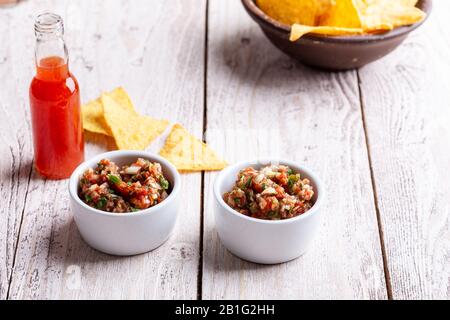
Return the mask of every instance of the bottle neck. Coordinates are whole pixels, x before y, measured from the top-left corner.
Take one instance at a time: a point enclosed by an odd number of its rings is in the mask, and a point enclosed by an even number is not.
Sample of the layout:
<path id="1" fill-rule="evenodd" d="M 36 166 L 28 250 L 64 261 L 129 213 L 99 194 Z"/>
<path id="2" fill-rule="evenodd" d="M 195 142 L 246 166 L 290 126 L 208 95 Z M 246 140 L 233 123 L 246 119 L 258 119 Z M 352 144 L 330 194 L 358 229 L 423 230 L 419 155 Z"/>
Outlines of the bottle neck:
<path id="1" fill-rule="evenodd" d="M 66 79 L 69 75 L 67 50 L 62 38 L 54 38 L 56 39 L 37 40 L 36 46 L 35 57 L 37 73 L 36 78 L 49 81 L 60 81 Z"/>
<path id="2" fill-rule="evenodd" d="M 37 71 L 36 78 L 48 81 L 60 81 L 65 79 L 69 76 L 68 63 L 68 52 L 63 37 L 63 32 L 64 30 L 62 20 L 59 16 L 50 13 L 46 13 L 39 16 L 38 17 L 35 24 L 36 44 L 35 51 L 35 59 Z"/>

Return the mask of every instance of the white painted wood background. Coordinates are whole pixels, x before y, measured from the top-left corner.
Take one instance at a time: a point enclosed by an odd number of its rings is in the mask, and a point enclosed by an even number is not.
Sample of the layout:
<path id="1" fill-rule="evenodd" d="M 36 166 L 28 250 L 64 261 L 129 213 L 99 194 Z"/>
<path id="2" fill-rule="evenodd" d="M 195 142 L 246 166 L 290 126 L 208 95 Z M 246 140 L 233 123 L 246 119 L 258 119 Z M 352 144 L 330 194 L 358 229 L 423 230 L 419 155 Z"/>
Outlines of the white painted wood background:
<path id="1" fill-rule="evenodd" d="M 310 69 L 288 58 L 272 46 L 245 12 L 239 0 L 63 1 L 27 0 L 14 6 L 0 7 L 0 166 L 0 299 L 106 298 L 111 299 L 241 299 L 245 298 L 302 299 L 413 299 L 450 298 L 450 27 L 447 16 L 450 9 L 450 1 L 435 0 L 433 13 L 429 20 L 391 55 L 357 71 L 331 73 Z M 274 144 L 280 156 L 301 162 L 316 170 L 324 179 L 328 191 L 321 231 L 312 247 L 304 256 L 285 265 L 263 266 L 245 262 L 229 254 L 217 238 L 212 213 L 212 184 L 216 173 L 183 175 L 184 203 L 175 233 L 165 245 L 150 253 L 124 258 L 108 256 L 89 248 L 80 238 L 69 209 L 66 181 L 45 181 L 34 172 L 28 101 L 28 86 L 34 72 L 33 52 L 34 48 L 33 20 L 36 14 L 45 10 L 57 12 L 64 17 L 72 71 L 79 79 L 83 102 L 119 85 L 125 86 L 140 112 L 181 123 L 199 137 L 204 133 L 207 141 L 230 162 L 272 154 Z M 108 149 L 108 141 L 87 142 L 87 158 Z M 148 148 L 152 151 L 158 151 L 164 140 L 164 135 Z"/>

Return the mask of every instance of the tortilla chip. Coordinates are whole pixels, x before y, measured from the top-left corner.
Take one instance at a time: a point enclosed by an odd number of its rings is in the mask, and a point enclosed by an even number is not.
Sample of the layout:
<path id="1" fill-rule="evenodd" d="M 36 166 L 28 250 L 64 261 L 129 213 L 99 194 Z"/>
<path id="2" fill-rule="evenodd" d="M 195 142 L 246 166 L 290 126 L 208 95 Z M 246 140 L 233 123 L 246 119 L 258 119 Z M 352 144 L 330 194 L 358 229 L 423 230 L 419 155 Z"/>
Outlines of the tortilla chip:
<path id="1" fill-rule="evenodd" d="M 330 35 L 354 35 L 363 34 L 364 30 L 361 28 L 345 28 L 339 27 L 319 26 L 315 27 L 313 26 L 309 26 L 294 24 L 292 27 L 290 37 L 290 41 L 295 41 L 299 39 L 306 34 L 311 33 L 315 34 Z"/>
<path id="2" fill-rule="evenodd" d="M 319 24 L 321 26 L 327 26 L 345 28 L 361 28 L 362 25 L 359 12 L 358 11 L 354 0 L 336 0 L 335 4 L 326 14 L 321 17 Z"/>
<path id="3" fill-rule="evenodd" d="M 426 14 L 418 8 L 415 7 L 415 1 L 405 0 L 398 0 L 394 1 L 390 0 L 357 0 L 355 3 L 360 15 L 363 29 L 367 32 L 388 31 L 401 26 L 410 25 L 421 21 L 425 18 Z"/>
<path id="4" fill-rule="evenodd" d="M 96 99 L 84 105 L 82 105 L 83 127 L 86 130 L 93 133 L 97 133 L 109 136 L 111 136 L 111 132 L 109 131 L 103 116 L 103 107 L 100 99 Z"/>
<path id="5" fill-rule="evenodd" d="M 129 110 L 131 110 L 135 111 L 135 109 L 133 104 L 129 96 L 125 90 L 121 87 L 119 87 L 106 94 L 116 101 L 120 106 Z"/>
<path id="6" fill-rule="evenodd" d="M 112 136 L 112 134 L 108 126 L 105 121 L 103 113 L 103 107 L 101 97 L 82 106 L 83 125 L 84 129 L 91 132 L 105 135 Z M 134 111 L 134 107 L 127 93 L 122 87 L 119 87 L 106 94 L 112 98 L 122 107 Z"/>
<path id="7" fill-rule="evenodd" d="M 333 3 L 333 0 L 257 0 L 256 2 L 259 8 L 269 16 L 276 20 L 288 25 L 299 24 L 313 26 L 317 25 L 321 16 L 330 9 Z"/>
<path id="8" fill-rule="evenodd" d="M 185 171 L 220 170 L 226 167 L 227 163 L 216 155 L 205 143 L 191 135 L 184 127 L 179 124 L 175 124 L 172 129 L 168 137 L 164 146 L 160 151 L 160 155 L 170 161 L 178 170 Z"/>
<path id="9" fill-rule="evenodd" d="M 103 149 L 110 151 L 117 150 L 117 147 L 114 139 L 110 136 L 105 136 L 105 135 L 92 132 L 88 131 L 84 131 L 84 139 L 93 143 L 94 143 L 99 146 Z"/>
<path id="10" fill-rule="evenodd" d="M 396 0 L 401 4 L 405 6 L 410 6 L 415 7 L 418 2 L 418 0 Z"/>
<path id="11" fill-rule="evenodd" d="M 146 116 L 140 116 L 135 111 L 121 107 L 109 94 L 103 94 L 101 98 L 102 104 L 103 104 L 104 116 L 106 123 L 115 140 L 118 149 L 125 150 L 143 150 L 157 137 L 165 131 L 169 123 L 167 120 L 159 120 Z"/>
<path id="12" fill-rule="evenodd" d="M 268 15 L 274 19 L 286 24 L 292 25 L 290 40 L 295 41 L 308 33 L 312 33 L 332 36 L 368 34 L 373 33 L 385 32 L 401 26 L 410 25 L 422 21 L 427 15 L 417 7 L 416 9 L 417 0 L 257 0 L 257 5 Z"/>

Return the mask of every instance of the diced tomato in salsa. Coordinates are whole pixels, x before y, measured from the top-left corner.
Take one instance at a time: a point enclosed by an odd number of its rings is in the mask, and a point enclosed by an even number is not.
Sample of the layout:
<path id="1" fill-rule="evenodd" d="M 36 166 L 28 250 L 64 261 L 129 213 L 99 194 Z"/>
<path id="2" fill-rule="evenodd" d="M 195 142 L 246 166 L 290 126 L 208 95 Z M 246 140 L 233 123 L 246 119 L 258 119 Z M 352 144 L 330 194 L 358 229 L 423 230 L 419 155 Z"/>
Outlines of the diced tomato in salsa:
<path id="1" fill-rule="evenodd" d="M 252 167 L 246 168 L 239 172 L 235 185 L 230 192 L 226 192 L 223 196 L 224 201 L 233 209 L 245 215 L 256 218 L 270 220 L 278 220 L 292 218 L 302 214 L 309 210 L 313 205 L 313 201 L 314 191 L 308 178 L 301 178 L 300 174 L 295 172 L 287 166 L 281 165 L 270 165 L 257 170 Z"/>
<path id="2" fill-rule="evenodd" d="M 95 169 L 89 169 L 85 171 L 80 180 L 79 187 L 79 196 L 84 202 L 90 206 L 104 211 L 120 213 L 137 211 L 151 207 L 159 203 L 169 196 L 170 185 L 169 181 L 164 177 L 160 163 L 152 162 L 139 158 L 136 162 L 119 168 L 115 163 L 107 159 L 103 159 L 99 161 Z"/>

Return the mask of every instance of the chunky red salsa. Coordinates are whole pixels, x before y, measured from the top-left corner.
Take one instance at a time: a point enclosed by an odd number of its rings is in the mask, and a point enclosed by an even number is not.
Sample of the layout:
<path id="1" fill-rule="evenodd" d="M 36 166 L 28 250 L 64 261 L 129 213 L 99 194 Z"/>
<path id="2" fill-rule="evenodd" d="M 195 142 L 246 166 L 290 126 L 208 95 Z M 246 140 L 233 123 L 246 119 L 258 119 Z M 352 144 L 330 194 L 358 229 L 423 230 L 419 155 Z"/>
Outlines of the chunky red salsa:
<path id="1" fill-rule="evenodd" d="M 302 178 L 300 174 L 295 172 L 287 166 L 281 165 L 270 165 L 257 170 L 251 167 L 241 170 L 238 175 L 235 185 L 230 192 L 226 192 L 223 196 L 224 201 L 233 209 L 245 215 L 256 218 L 270 220 L 277 220 L 293 218 L 306 212 L 313 206 L 313 199 L 314 191 L 308 178 Z"/>
<path id="2" fill-rule="evenodd" d="M 107 159 L 103 159 L 99 161 L 95 169 L 91 168 L 85 171 L 80 180 L 79 187 L 79 196 L 84 202 L 90 206 L 104 211 L 117 213 L 132 212 L 148 208 L 154 206 L 167 198 L 170 191 L 170 184 L 164 175 L 160 164 L 139 158 L 134 163 L 120 167 L 113 162 Z"/>

